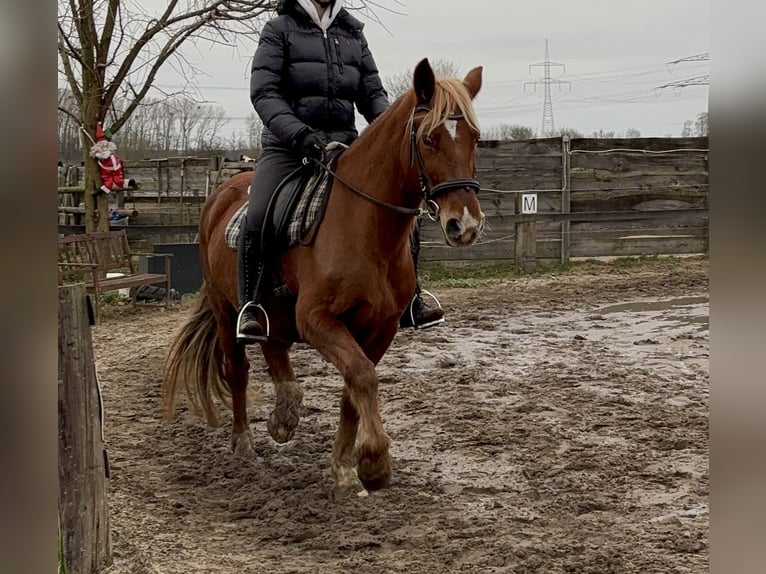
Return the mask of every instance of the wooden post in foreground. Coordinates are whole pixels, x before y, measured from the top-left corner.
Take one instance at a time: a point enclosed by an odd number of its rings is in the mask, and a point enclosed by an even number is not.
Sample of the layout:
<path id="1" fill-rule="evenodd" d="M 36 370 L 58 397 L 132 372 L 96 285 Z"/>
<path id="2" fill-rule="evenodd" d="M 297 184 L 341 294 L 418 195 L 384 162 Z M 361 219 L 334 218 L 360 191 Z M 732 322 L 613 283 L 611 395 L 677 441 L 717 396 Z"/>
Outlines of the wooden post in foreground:
<path id="1" fill-rule="evenodd" d="M 537 261 L 537 253 L 536 249 L 537 245 L 536 222 L 532 221 L 517 221 L 515 224 L 514 260 L 516 271 L 522 273 L 530 273 L 536 271 Z M 522 206 L 523 194 L 515 193 L 515 214 L 520 215 L 523 211 Z"/>
<path id="2" fill-rule="evenodd" d="M 68 573 L 96 574 L 112 562 L 108 515 L 107 484 L 104 452 L 102 439 L 100 407 L 90 328 L 86 305 L 86 294 L 84 283 L 58 287 L 58 347 L 59 493 L 58 506 L 61 542 Z"/>

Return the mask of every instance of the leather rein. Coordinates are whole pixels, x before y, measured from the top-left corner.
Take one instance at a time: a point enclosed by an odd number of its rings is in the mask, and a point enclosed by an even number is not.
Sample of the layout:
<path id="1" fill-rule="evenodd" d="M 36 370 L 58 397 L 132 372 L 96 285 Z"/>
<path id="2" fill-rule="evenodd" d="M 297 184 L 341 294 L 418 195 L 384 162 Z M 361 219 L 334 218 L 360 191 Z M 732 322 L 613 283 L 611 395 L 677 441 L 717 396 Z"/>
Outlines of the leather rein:
<path id="1" fill-rule="evenodd" d="M 434 201 L 435 197 L 453 189 L 466 188 L 478 193 L 480 186 L 478 181 L 473 178 L 462 178 L 444 181 L 434 185 L 425 170 L 425 164 L 417 140 L 417 130 L 413 121 L 410 137 L 411 143 L 410 166 L 413 167 L 417 158 L 418 176 L 421 194 L 427 207 L 410 208 L 389 203 L 369 195 L 341 178 L 335 171 L 323 162 L 313 158 L 304 158 L 304 163 L 311 161 L 336 179 L 351 191 L 374 205 L 392 210 L 405 215 L 421 216 L 427 214 L 432 220 L 436 220 L 439 210 L 438 204 Z M 420 112 L 430 112 L 431 108 L 425 105 L 419 105 L 413 110 L 413 115 Z M 463 114 L 452 114 L 446 119 L 459 120 L 464 118 Z"/>

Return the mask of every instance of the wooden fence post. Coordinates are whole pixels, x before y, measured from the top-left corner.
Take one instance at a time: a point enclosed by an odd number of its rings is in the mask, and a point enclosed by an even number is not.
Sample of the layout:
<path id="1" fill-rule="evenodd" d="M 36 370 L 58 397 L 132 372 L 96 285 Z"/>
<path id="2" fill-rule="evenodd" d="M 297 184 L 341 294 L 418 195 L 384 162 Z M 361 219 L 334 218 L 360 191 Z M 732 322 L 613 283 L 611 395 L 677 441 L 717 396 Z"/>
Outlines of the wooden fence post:
<path id="1" fill-rule="evenodd" d="M 561 210 L 562 214 L 567 214 L 571 213 L 571 158 L 569 153 L 571 144 L 570 139 L 568 135 L 562 135 L 562 187 Z M 571 223 L 568 219 L 561 222 L 561 264 L 567 264 L 570 260 Z"/>
<path id="2" fill-rule="evenodd" d="M 91 335 L 86 305 L 86 294 L 84 283 L 58 287 L 58 342 L 59 494 L 58 505 L 61 541 L 67 573 L 96 574 L 112 562 L 108 515 L 106 467 L 101 430 L 101 409 L 94 362 Z"/>
<path id="3" fill-rule="evenodd" d="M 536 222 L 533 220 L 518 221 L 515 223 L 514 262 L 516 271 L 522 273 L 530 273 L 536 271 L 537 261 L 537 243 Z M 515 193 L 515 213 L 518 215 L 522 214 L 522 207 L 523 195 L 520 193 Z"/>

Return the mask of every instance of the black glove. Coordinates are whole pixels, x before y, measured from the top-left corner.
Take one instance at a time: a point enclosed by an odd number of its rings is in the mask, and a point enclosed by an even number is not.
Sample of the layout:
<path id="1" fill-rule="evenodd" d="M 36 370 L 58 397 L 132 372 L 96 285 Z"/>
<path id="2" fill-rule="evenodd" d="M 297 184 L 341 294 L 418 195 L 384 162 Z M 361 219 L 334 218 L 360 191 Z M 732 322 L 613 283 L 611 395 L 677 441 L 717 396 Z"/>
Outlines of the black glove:
<path id="1" fill-rule="evenodd" d="M 321 160 L 323 159 L 326 144 L 322 137 L 315 131 L 309 131 L 302 139 L 298 147 L 301 157 L 306 157 Z"/>

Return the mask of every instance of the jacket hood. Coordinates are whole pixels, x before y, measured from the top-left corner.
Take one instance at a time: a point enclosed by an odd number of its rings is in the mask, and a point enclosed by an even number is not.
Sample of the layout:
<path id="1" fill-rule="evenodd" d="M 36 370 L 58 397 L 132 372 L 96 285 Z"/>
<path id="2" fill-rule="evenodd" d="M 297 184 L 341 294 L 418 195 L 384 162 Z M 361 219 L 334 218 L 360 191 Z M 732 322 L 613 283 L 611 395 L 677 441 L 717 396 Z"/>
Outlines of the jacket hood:
<path id="1" fill-rule="evenodd" d="M 364 28 L 364 24 L 359 20 L 353 16 L 345 9 L 343 0 L 334 0 L 332 8 L 337 9 L 336 5 L 340 3 L 341 8 L 334 20 L 334 21 L 350 30 L 355 30 L 360 31 Z M 287 14 L 313 22 L 312 18 L 296 0 L 279 0 L 276 10 L 278 15 L 283 15 Z"/>

